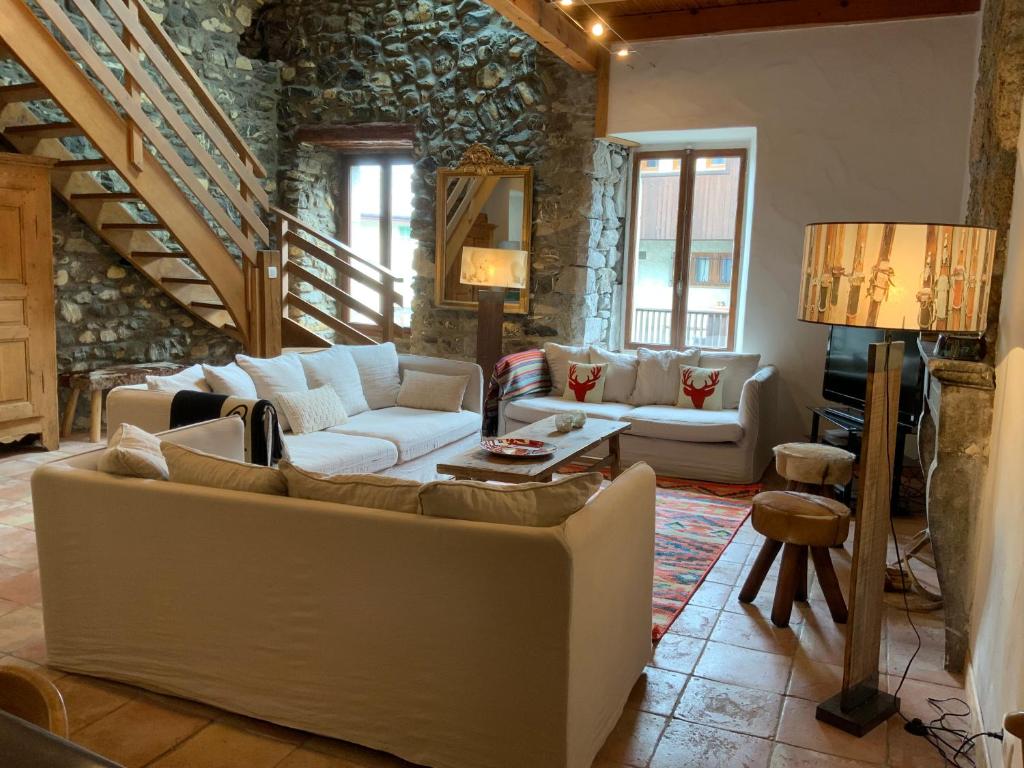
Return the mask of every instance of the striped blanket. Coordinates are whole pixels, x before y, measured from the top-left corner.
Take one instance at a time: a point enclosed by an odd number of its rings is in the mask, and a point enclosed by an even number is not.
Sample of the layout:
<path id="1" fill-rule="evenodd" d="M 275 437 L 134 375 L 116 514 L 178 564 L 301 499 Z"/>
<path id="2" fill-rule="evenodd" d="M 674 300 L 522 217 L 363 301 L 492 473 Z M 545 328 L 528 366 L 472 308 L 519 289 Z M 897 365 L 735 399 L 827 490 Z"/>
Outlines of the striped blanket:
<path id="1" fill-rule="evenodd" d="M 499 417 L 499 405 L 502 400 L 510 400 L 531 396 L 548 394 L 551 388 L 550 374 L 543 351 L 539 349 L 533 349 L 504 356 L 496 363 L 493 375 L 490 380 L 484 406 L 484 417 L 483 432 L 485 436 L 492 436 L 497 433 Z"/>

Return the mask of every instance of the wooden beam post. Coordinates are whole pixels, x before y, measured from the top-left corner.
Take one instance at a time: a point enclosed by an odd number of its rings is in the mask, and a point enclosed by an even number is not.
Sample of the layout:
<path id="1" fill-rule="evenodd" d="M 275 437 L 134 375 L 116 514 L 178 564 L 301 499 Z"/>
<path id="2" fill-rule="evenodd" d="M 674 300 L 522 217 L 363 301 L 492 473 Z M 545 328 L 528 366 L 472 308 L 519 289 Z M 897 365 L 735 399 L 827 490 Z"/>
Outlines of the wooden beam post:
<path id="1" fill-rule="evenodd" d="M 488 0 L 488 4 L 495 10 L 575 69 L 582 72 L 597 73 L 600 48 L 569 18 L 553 5 L 540 0 Z"/>
<path id="2" fill-rule="evenodd" d="M 595 113 L 595 138 L 605 138 L 607 134 L 609 107 L 610 73 L 610 54 L 602 48 L 598 57 L 597 82 L 597 93 Z"/>

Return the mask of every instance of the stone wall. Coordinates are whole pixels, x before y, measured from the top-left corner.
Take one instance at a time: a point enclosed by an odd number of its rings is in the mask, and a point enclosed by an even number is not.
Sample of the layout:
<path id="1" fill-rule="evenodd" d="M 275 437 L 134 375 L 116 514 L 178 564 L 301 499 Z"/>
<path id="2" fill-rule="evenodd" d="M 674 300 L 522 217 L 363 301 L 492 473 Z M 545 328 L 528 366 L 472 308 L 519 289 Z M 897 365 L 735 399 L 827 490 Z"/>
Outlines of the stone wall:
<path id="1" fill-rule="evenodd" d="M 1006 263 L 1007 239 L 1014 188 L 1018 139 L 1021 123 L 1021 105 L 1024 94 L 1024 4 L 1013 0 L 986 0 L 983 13 L 982 37 L 970 148 L 970 189 L 967 208 L 967 224 L 998 227 L 1000 235 L 997 242 L 988 315 L 988 362 L 992 362 L 995 351 L 1003 277 Z"/>
<path id="2" fill-rule="evenodd" d="M 113 364 L 165 360 L 182 361 L 197 360 L 219 362 L 229 360 L 240 348 L 233 340 L 187 313 L 120 257 L 58 199 L 54 197 L 54 275 L 57 304 L 58 370 L 62 372 L 95 368 Z M 276 65 L 252 61 L 238 53 L 238 39 L 261 0 L 227 4 L 206 0 L 147 0 L 147 4 L 162 20 L 163 26 L 268 170 L 271 195 L 276 184 L 277 154 L 277 106 L 279 79 Z M 26 81 L 28 77 L 16 64 L 0 61 L 0 84 Z M 88 403 L 84 398 L 79 407 L 79 426 L 85 423 Z M 36 103 L 35 108 L 47 109 L 45 103 Z M 48 120 L 56 117 L 41 111 Z"/>
<path id="3" fill-rule="evenodd" d="M 291 0 L 266 4 L 258 13 L 241 49 L 248 55 L 282 63 L 280 176 L 283 200 L 312 224 L 325 221 L 326 193 L 308 193 L 310 183 L 329 191 L 334 168 L 325 168 L 319 156 L 292 140 L 297 126 L 385 122 L 416 125 L 413 233 L 418 242 L 412 328 L 408 346 L 416 352 L 470 358 L 475 354 L 476 319 L 473 311 L 434 309 L 434 205 L 437 168 L 454 164 L 471 143 L 483 142 L 510 164 L 534 166 L 532 311 L 528 317 L 508 316 L 505 328 L 507 348 L 533 346 L 549 338 L 598 340 L 607 337 L 610 300 L 606 253 L 612 236 L 587 225 L 595 195 L 593 129 L 596 86 L 594 77 L 577 73 L 478 0 L 460 0 L 455 5 L 417 0 L 356 0 L 344 3 L 321 0 Z"/>

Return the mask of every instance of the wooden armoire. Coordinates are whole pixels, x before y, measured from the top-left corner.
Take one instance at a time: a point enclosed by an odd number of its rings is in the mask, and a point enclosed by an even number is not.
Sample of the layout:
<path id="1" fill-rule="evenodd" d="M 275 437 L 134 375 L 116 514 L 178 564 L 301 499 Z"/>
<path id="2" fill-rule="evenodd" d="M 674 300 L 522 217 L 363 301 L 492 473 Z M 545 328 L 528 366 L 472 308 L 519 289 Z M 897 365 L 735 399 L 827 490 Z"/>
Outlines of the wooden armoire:
<path id="1" fill-rule="evenodd" d="M 50 169 L 54 161 L 42 158 L 0 153 L 0 442 L 9 442 L 30 435 L 38 435 L 46 449 L 57 450 L 59 438 L 57 390 L 55 318 L 53 275 Z"/>

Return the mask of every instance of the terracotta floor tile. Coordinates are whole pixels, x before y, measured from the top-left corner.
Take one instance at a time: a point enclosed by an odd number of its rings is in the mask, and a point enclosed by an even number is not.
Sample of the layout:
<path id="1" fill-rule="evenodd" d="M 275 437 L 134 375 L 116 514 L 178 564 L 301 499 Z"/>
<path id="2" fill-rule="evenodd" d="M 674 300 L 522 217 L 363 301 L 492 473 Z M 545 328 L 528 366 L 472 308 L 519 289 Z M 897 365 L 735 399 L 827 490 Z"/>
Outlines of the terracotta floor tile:
<path id="1" fill-rule="evenodd" d="M 736 614 L 723 611 L 709 639 L 719 642 L 789 656 L 793 655 L 798 645 L 797 637 L 792 627 L 783 629 L 775 627 L 769 619 L 743 614 Z"/>
<path id="2" fill-rule="evenodd" d="M 814 660 L 805 656 L 801 650 L 794 658 L 790 679 L 786 693 L 791 696 L 805 699 L 818 703 L 832 696 L 842 688 L 843 670 L 841 666 Z"/>
<path id="3" fill-rule="evenodd" d="M 738 599 L 744 582 L 740 580 L 731 593 L 723 609 L 730 613 L 743 614 L 759 620 L 770 621 L 776 585 L 775 581 L 766 581 L 762 586 L 753 602 L 745 604 Z M 811 604 L 794 601 L 790 619 L 790 627 L 796 629 L 813 610 Z"/>
<path id="4" fill-rule="evenodd" d="M 889 723 L 887 738 L 888 742 L 888 765 L 894 768 L 946 768 L 949 764 L 932 744 L 922 737 L 905 732 L 903 720 L 895 718 Z M 967 761 L 961 761 L 961 765 L 968 765 Z M 956 750 L 949 750 L 948 754 L 952 754 Z M 977 758 L 976 754 L 971 756 Z"/>
<path id="5" fill-rule="evenodd" d="M 297 746 L 305 742 L 309 737 L 309 733 L 268 722 L 233 713 L 221 713 L 216 718 L 220 723 L 261 736 L 292 744 Z"/>
<path id="6" fill-rule="evenodd" d="M 630 766 L 645 767 L 652 755 L 661 733 L 668 721 L 665 717 L 628 709 L 623 714 L 598 754 L 598 759 Z"/>
<path id="7" fill-rule="evenodd" d="M 415 768 L 412 764 L 397 757 L 351 743 L 319 736 L 314 736 L 309 738 L 301 745 L 304 750 L 311 751 L 348 761 L 341 764 L 346 767 L 350 765 L 354 768 Z"/>
<path id="8" fill-rule="evenodd" d="M 136 689 L 92 678 L 76 675 L 65 675 L 55 683 L 64 698 L 69 720 L 69 729 L 74 739 L 76 732 L 117 709 L 139 694 Z"/>
<path id="9" fill-rule="evenodd" d="M 650 764 L 651 768 L 763 768 L 768 767 L 772 743 L 763 739 L 674 719 L 667 727 Z"/>
<path id="10" fill-rule="evenodd" d="M 719 560 L 708 573 L 706 577 L 708 581 L 729 585 L 735 585 L 739 577 L 742 565 L 738 563 Z"/>
<path id="11" fill-rule="evenodd" d="M 666 634 L 660 640 L 655 648 L 651 663 L 656 667 L 682 673 L 691 673 L 704 646 L 704 641 L 699 639 L 675 634 Z"/>
<path id="12" fill-rule="evenodd" d="M 41 639 L 43 630 L 41 610 L 36 607 L 24 606 L 0 616 L 0 652 L 9 652 Z"/>
<path id="13" fill-rule="evenodd" d="M 670 627 L 669 633 L 681 634 L 696 638 L 707 639 L 717 621 L 719 613 L 717 609 L 700 607 L 691 603 L 686 606 Z"/>
<path id="14" fill-rule="evenodd" d="M 675 710 L 674 717 L 696 723 L 765 738 L 772 738 L 778 722 L 782 696 L 769 692 L 695 678 L 691 678 Z"/>
<path id="15" fill-rule="evenodd" d="M 667 716 L 672 714 L 679 697 L 688 679 L 687 675 L 654 667 L 648 667 L 634 686 L 627 703 L 628 707 L 656 714 Z"/>
<path id="16" fill-rule="evenodd" d="M 754 548 L 750 544 L 733 541 L 723 551 L 719 561 L 739 563 L 744 564 Z"/>
<path id="17" fill-rule="evenodd" d="M 802 654 L 811 659 L 831 664 L 841 665 L 844 659 L 845 649 L 846 625 L 836 624 L 828 616 L 823 617 L 813 613 L 800 627 L 799 647 Z M 881 659 L 885 658 L 883 642 Z"/>
<path id="18" fill-rule="evenodd" d="M 290 753 L 296 750 L 295 745 L 268 738 L 221 723 L 211 723 L 171 751 L 150 764 L 155 768 L 218 768 L 234 765 L 250 768 L 272 768 L 277 765 Z"/>
<path id="19" fill-rule="evenodd" d="M 784 744 L 777 744 L 772 755 L 771 768 L 869 768 L 872 764 L 812 751 Z"/>
<path id="20" fill-rule="evenodd" d="M 0 616 L 22 607 L 19 603 L 3 599 L 0 599 Z"/>
<path id="21" fill-rule="evenodd" d="M 708 641 L 694 671 L 695 676 L 721 682 L 765 690 L 780 694 L 785 693 L 790 673 L 791 657 L 729 645 L 712 641 Z"/>
<path id="22" fill-rule="evenodd" d="M 698 588 L 691 598 L 690 603 L 694 605 L 708 608 L 721 609 L 727 600 L 731 589 L 729 585 L 720 584 L 706 581 Z"/>
<path id="23" fill-rule="evenodd" d="M 151 701 L 139 698 L 132 700 L 74 734 L 74 741 L 128 768 L 136 768 L 143 766 L 172 749 L 204 727 L 210 721 L 162 707 Z"/>
<path id="24" fill-rule="evenodd" d="M 30 669 L 44 676 L 51 681 L 55 681 L 67 675 L 62 671 L 13 656 L 8 655 L 6 656 L 0 656 L 0 666 L 5 664 Z"/>
<path id="25" fill-rule="evenodd" d="M 275 768 L 363 768 L 363 764 L 352 761 L 346 758 L 328 755 L 303 748 L 299 748 L 292 752 L 279 763 Z"/>
<path id="26" fill-rule="evenodd" d="M 0 599 L 11 601 L 23 605 L 38 605 L 42 600 L 38 569 L 23 572 L 4 578 L 0 578 Z"/>
<path id="27" fill-rule="evenodd" d="M 886 759 L 888 724 L 882 724 L 863 737 L 858 738 L 816 720 L 815 714 L 817 703 L 793 697 L 786 697 L 777 736 L 777 741 L 817 752 L 858 760 L 875 765 L 884 763 Z"/>

